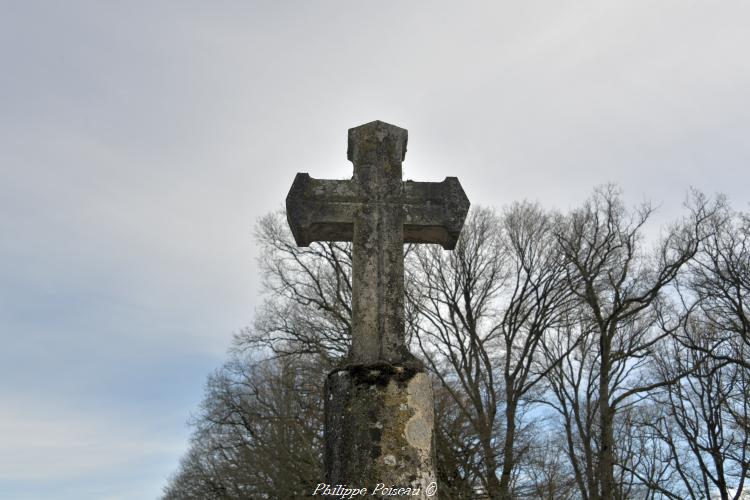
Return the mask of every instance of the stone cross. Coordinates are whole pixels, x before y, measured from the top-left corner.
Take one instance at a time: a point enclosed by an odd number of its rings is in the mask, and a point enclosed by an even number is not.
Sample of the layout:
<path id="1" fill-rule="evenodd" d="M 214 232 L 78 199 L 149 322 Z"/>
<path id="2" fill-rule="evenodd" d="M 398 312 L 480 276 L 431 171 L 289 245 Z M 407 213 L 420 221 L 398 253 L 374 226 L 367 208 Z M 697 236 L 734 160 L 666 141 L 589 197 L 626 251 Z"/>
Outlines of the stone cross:
<path id="1" fill-rule="evenodd" d="M 298 246 L 306 246 L 315 241 L 353 241 L 352 312 L 352 342 L 350 363 L 369 364 L 377 362 L 400 363 L 410 359 L 404 338 L 404 270 L 403 243 L 437 243 L 450 250 L 454 248 L 468 210 L 469 202 L 456 177 L 447 177 L 443 182 L 424 182 L 402 181 L 402 167 L 407 145 L 407 130 L 379 121 L 374 121 L 349 130 L 347 157 L 355 166 L 352 180 L 325 180 L 312 178 L 306 173 L 297 173 L 286 200 L 288 222 Z"/>

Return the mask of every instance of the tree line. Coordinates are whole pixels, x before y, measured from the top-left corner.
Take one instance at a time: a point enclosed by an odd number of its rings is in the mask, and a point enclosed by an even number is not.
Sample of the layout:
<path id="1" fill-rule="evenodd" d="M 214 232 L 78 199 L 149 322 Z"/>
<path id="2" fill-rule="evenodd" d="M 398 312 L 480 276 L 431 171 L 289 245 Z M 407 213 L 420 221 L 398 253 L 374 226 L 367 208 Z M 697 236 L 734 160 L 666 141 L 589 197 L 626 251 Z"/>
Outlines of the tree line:
<path id="1" fill-rule="evenodd" d="M 424 361 L 434 382 L 439 492 L 444 499 L 733 499 L 750 498 L 744 483 L 750 475 L 750 214 L 732 209 L 723 197 L 710 198 L 695 190 L 688 193 L 682 218 L 662 227 L 653 227 L 653 205 L 627 206 L 615 185 L 599 186 L 583 204 L 563 214 L 528 202 L 517 202 L 499 211 L 483 207 L 471 209 L 455 251 L 449 253 L 434 245 L 405 246 L 406 331 L 410 349 Z M 164 490 L 164 499 L 306 498 L 321 480 L 323 385 L 326 375 L 349 350 L 351 326 L 351 250 L 349 244 L 332 242 L 296 248 L 281 211 L 261 218 L 256 227 L 265 300 L 256 312 L 254 324 L 235 336 L 227 362 L 209 378 L 202 407 L 193 418 L 191 446 Z"/>

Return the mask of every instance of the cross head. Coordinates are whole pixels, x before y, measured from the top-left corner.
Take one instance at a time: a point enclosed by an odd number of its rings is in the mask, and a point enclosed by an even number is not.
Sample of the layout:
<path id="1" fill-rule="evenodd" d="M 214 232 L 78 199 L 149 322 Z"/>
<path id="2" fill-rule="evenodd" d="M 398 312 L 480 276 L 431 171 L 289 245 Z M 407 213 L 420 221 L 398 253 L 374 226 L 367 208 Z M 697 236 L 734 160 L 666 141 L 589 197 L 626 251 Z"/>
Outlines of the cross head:
<path id="1" fill-rule="evenodd" d="M 450 251 L 454 248 L 469 208 L 469 201 L 456 177 L 448 177 L 442 182 L 402 181 L 402 163 L 405 157 L 408 136 L 407 130 L 379 121 L 374 121 L 349 130 L 347 156 L 354 166 L 354 174 L 351 180 L 328 180 L 311 178 L 307 173 L 297 173 L 286 200 L 287 218 L 297 246 L 305 246 L 316 241 L 352 241 L 352 340 L 350 362 L 366 364 L 381 362 L 398 363 L 412 359 L 405 344 L 404 311 L 404 261 L 403 244 L 408 243 L 435 243 Z"/>

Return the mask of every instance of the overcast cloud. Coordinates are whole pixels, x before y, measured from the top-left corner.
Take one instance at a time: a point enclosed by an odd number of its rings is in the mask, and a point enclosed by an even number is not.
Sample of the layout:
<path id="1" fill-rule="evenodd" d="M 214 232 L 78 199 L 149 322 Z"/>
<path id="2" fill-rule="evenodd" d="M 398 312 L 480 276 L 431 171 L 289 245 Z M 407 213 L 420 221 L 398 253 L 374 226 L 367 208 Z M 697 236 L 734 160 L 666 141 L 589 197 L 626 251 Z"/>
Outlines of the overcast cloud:
<path id="1" fill-rule="evenodd" d="M 221 364 L 233 333 L 252 323 L 259 287 L 252 230 L 256 218 L 281 206 L 296 171 L 309 172 L 313 177 L 346 178 L 352 174 L 346 155 L 346 129 L 378 118 L 410 130 L 405 174 L 416 181 L 458 176 L 473 204 L 499 206 L 525 198 L 564 210 L 581 202 L 598 183 L 617 182 L 632 203 L 648 198 L 660 204 L 660 222 L 677 217 L 688 186 L 727 194 L 735 208 L 748 209 L 750 177 L 750 4 L 743 2 L 552 2 L 81 2 L 7 1 L 0 16 L 0 474 L 0 499 L 140 499 L 157 497 L 187 446 L 187 418 L 200 402 L 206 376 Z"/>

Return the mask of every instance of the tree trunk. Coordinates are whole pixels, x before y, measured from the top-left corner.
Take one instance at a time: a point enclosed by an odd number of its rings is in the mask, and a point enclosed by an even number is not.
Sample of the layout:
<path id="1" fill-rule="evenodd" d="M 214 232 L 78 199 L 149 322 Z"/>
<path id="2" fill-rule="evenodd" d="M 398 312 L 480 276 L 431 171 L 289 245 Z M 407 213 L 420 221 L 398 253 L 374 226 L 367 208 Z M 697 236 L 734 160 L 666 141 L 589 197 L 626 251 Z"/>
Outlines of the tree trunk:
<path id="1" fill-rule="evenodd" d="M 506 402 L 506 431 L 503 450 L 503 461 L 502 472 L 499 487 L 499 498 L 502 500 L 512 500 L 512 495 L 510 489 L 511 476 L 515 460 L 514 453 L 514 446 L 516 427 L 515 417 L 516 411 L 516 403 L 511 396 L 508 396 Z"/>
<path id="2" fill-rule="evenodd" d="M 600 342 L 601 351 L 601 364 L 599 392 L 600 436 L 600 443 L 598 473 L 600 486 L 597 500 L 615 500 L 614 466 L 614 447 L 613 430 L 614 410 L 609 403 L 609 379 L 611 358 L 610 353 L 610 338 L 605 330 L 602 334 Z"/>
<path id="3" fill-rule="evenodd" d="M 499 498 L 499 493 L 500 487 L 496 472 L 498 468 L 492 445 L 491 426 L 488 432 L 483 432 L 483 435 L 481 436 L 482 446 L 485 458 L 486 472 L 487 481 L 486 485 L 488 498 L 494 500 Z"/>

